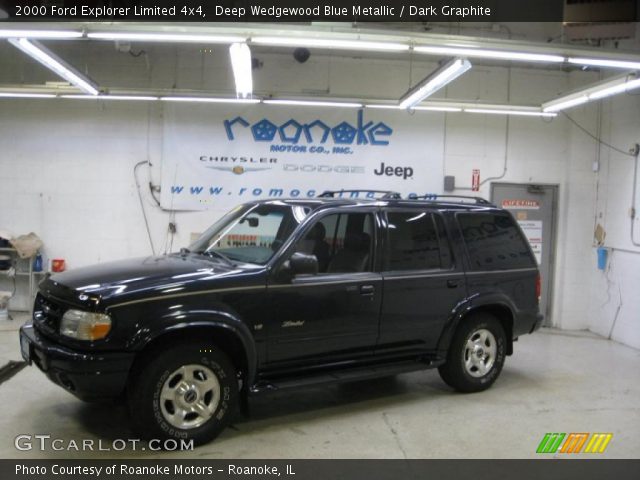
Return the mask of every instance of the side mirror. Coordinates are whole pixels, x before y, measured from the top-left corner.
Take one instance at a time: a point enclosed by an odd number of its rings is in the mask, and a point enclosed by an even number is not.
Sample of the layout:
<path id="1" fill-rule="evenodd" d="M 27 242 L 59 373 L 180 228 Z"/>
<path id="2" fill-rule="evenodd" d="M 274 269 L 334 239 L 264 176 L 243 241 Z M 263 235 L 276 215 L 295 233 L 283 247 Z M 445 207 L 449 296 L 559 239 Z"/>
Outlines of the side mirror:
<path id="1" fill-rule="evenodd" d="M 289 267 L 291 271 L 294 275 L 303 274 L 317 274 L 319 269 L 318 261 L 315 255 L 306 254 L 298 252 L 295 252 L 289 260 Z"/>

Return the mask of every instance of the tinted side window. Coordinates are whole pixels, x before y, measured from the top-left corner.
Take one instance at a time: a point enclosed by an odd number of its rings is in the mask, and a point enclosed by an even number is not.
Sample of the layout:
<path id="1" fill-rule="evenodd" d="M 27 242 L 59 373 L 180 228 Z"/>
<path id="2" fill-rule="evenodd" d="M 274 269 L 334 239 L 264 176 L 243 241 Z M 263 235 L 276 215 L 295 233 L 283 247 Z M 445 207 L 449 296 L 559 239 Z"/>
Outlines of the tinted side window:
<path id="1" fill-rule="evenodd" d="M 387 216 L 388 222 L 388 237 L 389 243 L 386 264 L 386 270 L 410 270 L 437 269 L 441 268 L 439 241 L 435 227 L 432 214 L 416 210 L 411 212 L 388 212 Z"/>
<path id="2" fill-rule="evenodd" d="M 476 214 L 461 214 L 457 215 L 470 259 L 472 270 L 495 270 L 534 267 L 536 264 L 530 252 L 526 241 L 521 234 L 511 216 L 502 214 L 480 213 Z"/>
<path id="3" fill-rule="evenodd" d="M 319 268 L 319 273 L 353 273 L 371 271 L 373 257 L 372 252 L 374 237 L 373 219 L 371 214 L 363 213 L 343 213 L 327 215 L 314 224 L 308 231 L 304 238 L 300 240 L 296 246 L 295 251 L 315 255 L 318 260 Z"/>

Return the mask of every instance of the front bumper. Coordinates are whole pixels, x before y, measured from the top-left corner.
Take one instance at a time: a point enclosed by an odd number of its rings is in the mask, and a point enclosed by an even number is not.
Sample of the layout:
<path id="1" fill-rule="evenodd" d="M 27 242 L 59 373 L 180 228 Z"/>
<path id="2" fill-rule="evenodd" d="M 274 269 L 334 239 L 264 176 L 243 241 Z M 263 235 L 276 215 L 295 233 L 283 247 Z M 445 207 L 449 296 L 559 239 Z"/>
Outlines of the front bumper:
<path id="1" fill-rule="evenodd" d="M 135 353 L 105 352 L 86 353 L 73 350 L 55 343 L 41 335 L 31 324 L 26 324 L 20 328 L 20 340 L 22 355 L 27 364 L 35 363 L 52 381 L 83 400 L 97 400 L 117 397 L 124 391 L 130 369 L 134 359 Z"/>

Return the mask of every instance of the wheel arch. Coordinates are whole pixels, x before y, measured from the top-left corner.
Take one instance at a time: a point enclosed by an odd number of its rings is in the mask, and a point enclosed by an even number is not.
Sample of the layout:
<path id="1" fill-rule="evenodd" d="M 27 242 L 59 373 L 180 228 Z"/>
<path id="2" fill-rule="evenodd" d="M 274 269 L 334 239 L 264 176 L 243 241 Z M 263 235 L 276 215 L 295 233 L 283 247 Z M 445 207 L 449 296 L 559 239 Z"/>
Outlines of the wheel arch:
<path id="1" fill-rule="evenodd" d="M 503 302 L 489 302 L 477 305 L 470 305 L 457 313 L 449 323 L 441 335 L 438 345 L 438 351 L 445 356 L 448 350 L 454 334 L 456 330 L 465 320 L 478 313 L 487 313 L 492 315 L 498 319 L 504 329 L 507 342 L 506 349 L 506 354 L 510 356 L 513 352 L 513 330 L 514 316 L 513 311 L 509 305 Z"/>
<path id="2" fill-rule="evenodd" d="M 244 384 L 247 388 L 254 382 L 257 368 L 257 354 L 253 340 L 245 326 L 246 331 L 218 316 L 200 316 L 168 327 L 153 334 L 137 352 L 132 371 L 135 372 L 136 367 L 145 362 L 148 358 L 172 345 L 194 341 L 201 343 L 211 342 L 211 347 L 220 349 L 227 355 L 237 369 L 243 373 Z"/>

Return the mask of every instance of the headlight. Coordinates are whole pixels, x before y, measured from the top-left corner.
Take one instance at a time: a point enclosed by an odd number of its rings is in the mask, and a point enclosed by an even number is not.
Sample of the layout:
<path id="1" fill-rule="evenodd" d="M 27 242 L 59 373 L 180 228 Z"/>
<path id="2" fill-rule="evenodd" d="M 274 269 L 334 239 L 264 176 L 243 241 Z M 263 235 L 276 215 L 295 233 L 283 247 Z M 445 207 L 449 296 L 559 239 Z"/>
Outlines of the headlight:
<path id="1" fill-rule="evenodd" d="M 111 319 L 109 315 L 100 313 L 95 313 L 72 309 L 70 309 L 63 316 L 60 326 L 60 334 L 76 339 L 93 341 L 104 338 L 109 332 L 111 328 Z"/>

